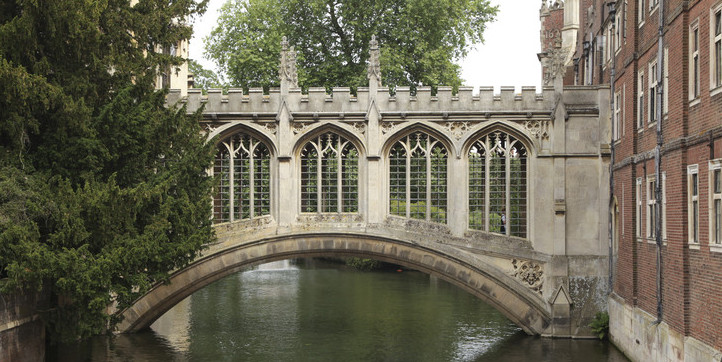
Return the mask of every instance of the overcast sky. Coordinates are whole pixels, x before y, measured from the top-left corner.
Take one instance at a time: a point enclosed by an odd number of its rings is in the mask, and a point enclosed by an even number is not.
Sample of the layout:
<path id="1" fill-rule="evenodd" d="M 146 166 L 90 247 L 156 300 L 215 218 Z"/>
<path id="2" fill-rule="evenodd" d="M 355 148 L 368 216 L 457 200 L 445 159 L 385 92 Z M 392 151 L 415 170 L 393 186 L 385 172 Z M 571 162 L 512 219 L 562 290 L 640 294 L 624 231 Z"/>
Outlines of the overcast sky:
<path id="1" fill-rule="evenodd" d="M 539 10 L 541 2 L 537 0 L 492 0 L 492 4 L 499 4 L 499 12 L 496 21 L 488 25 L 485 35 L 485 44 L 478 44 L 461 63 L 462 69 L 462 76 L 467 86 L 494 86 L 498 90 L 499 86 L 516 86 L 518 91 L 520 86 L 533 86 L 540 87 L 541 77 L 540 65 L 536 55 L 540 50 L 539 31 L 540 31 Z M 226 0 L 210 0 L 206 14 L 203 17 L 194 21 L 194 35 L 190 43 L 190 58 L 199 61 L 206 68 L 215 69 L 213 63 L 203 57 L 203 40 L 217 23 L 218 10 Z"/>

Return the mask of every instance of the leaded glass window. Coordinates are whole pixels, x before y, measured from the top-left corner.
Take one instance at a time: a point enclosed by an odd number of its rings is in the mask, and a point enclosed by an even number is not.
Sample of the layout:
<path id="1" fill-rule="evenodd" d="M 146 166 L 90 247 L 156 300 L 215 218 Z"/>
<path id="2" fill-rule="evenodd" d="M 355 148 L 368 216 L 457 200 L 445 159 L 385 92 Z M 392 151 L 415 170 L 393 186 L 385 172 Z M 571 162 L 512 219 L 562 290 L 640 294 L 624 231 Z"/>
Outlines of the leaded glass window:
<path id="1" fill-rule="evenodd" d="M 270 152 L 267 146 L 251 135 L 239 133 L 226 138 L 218 144 L 213 171 L 218 180 L 214 197 L 214 222 L 219 223 L 253 218 L 270 214 Z"/>
<path id="2" fill-rule="evenodd" d="M 525 238 L 527 234 L 527 180 L 528 164 L 526 147 L 516 138 L 501 131 L 495 131 L 480 138 L 473 143 L 468 153 L 469 171 L 469 228 Z"/>
<path id="3" fill-rule="evenodd" d="M 389 192 L 390 206 L 390 214 L 410 218 L 446 223 L 447 197 L 447 151 L 443 144 L 430 135 L 420 132 L 416 132 L 402 138 L 394 144 L 390 151 L 389 160 L 389 172 L 390 188 Z"/>
<path id="4" fill-rule="evenodd" d="M 358 198 L 359 156 L 357 148 L 345 138 L 334 133 L 325 133 L 314 138 L 305 145 L 301 152 L 301 211 L 307 213 L 358 213 Z"/>

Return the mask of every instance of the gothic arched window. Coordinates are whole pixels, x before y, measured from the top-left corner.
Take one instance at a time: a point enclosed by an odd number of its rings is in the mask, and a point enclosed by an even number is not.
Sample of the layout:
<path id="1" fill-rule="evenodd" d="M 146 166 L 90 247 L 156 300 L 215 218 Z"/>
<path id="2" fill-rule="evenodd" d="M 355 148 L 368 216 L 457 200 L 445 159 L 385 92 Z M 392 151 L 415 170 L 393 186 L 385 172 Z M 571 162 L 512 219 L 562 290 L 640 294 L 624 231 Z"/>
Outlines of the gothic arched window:
<path id="1" fill-rule="evenodd" d="M 469 228 L 527 238 L 527 171 L 528 167 L 526 147 L 517 139 L 512 136 L 501 131 L 495 131 L 480 138 L 473 143 L 469 151 Z"/>
<path id="2" fill-rule="evenodd" d="M 301 152 L 301 211 L 307 213 L 353 213 L 358 212 L 358 171 L 359 157 L 358 150 L 351 142 L 335 133 L 325 133 L 314 138 L 305 145 Z"/>
<path id="3" fill-rule="evenodd" d="M 420 132 L 415 132 L 404 137 L 395 143 L 391 148 L 389 157 L 390 205 L 390 214 L 405 217 L 432 221 L 446 224 L 447 196 L 447 151 L 443 144 L 428 134 Z"/>
<path id="4" fill-rule="evenodd" d="M 238 133 L 224 139 L 218 145 L 213 171 L 215 176 L 219 178 L 214 197 L 214 222 L 218 223 L 253 218 L 270 214 L 270 151 L 266 145 L 250 135 L 242 133 Z"/>

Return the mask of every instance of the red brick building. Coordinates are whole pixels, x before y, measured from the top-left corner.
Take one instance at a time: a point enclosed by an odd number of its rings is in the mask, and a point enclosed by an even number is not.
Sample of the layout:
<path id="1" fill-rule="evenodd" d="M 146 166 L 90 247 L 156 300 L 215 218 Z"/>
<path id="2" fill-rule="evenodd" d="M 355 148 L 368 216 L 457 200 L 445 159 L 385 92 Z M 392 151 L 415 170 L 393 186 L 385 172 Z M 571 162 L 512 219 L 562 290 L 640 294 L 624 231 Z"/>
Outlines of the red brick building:
<path id="1" fill-rule="evenodd" d="M 613 155 L 610 214 L 611 218 L 612 291 L 609 298 L 610 330 L 614 343 L 634 360 L 720 360 L 722 348 L 722 0 L 616 0 L 569 0 L 551 3 L 541 2 L 543 81 L 548 84 L 553 81 L 552 63 L 555 56 L 564 62 L 564 85 L 610 84 L 612 95 L 610 149 Z"/>

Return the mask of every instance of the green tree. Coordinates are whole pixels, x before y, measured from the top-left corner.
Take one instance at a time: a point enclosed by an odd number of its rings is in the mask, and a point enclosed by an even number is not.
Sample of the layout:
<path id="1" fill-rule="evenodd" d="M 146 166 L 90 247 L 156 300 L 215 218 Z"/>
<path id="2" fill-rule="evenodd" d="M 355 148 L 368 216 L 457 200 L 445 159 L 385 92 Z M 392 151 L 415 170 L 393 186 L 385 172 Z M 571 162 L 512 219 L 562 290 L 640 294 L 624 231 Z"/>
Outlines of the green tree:
<path id="1" fill-rule="evenodd" d="M 169 271 L 187 264 L 212 237 L 209 202 L 212 179 L 203 172 L 211 163 L 213 147 L 206 143 L 197 122 L 199 115 L 187 116 L 185 109 L 165 106 L 165 92 L 153 89 L 158 70 L 179 65 L 184 59 L 159 50 L 168 49 L 191 36 L 191 28 L 178 19 L 186 19 L 205 10 L 205 1 L 183 0 L 141 0 L 132 5 L 128 0 L 63 0 L 31 1 L 12 0 L 0 2 L 0 293 L 33 292 L 44 288 L 51 295 L 50 305 L 39 311 L 53 340 L 73 340 L 100 333 L 118 320 L 106 314 L 106 308 L 115 302 L 122 310 L 155 282 L 167 280 Z"/>
<path id="2" fill-rule="evenodd" d="M 381 46 L 381 65 L 384 84 L 391 86 L 445 85 L 456 86 L 461 84 L 460 67 L 454 62 L 466 55 L 473 44 L 482 41 L 486 24 L 494 19 L 497 9 L 486 0 L 390 0 L 386 1 L 372 0 L 231 0 L 221 8 L 219 24 L 205 41 L 207 55 L 216 62 L 233 87 L 277 86 L 280 45 L 281 38 L 285 35 L 298 52 L 299 83 L 302 87 L 315 86 L 363 86 L 367 84 L 366 65 L 369 55 L 369 42 L 375 34 Z"/>
<path id="3" fill-rule="evenodd" d="M 227 87 L 218 75 L 214 71 L 204 68 L 201 64 L 196 61 L 192 59 L 188 59 L 188 65 L 190 73 L 194 75 L 194 88 L 201 88 L 205 93 L 208 89 L 217 88 L 227 88 Z"/>

